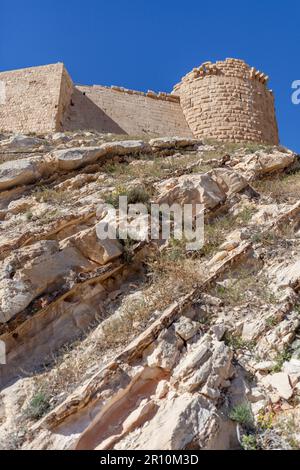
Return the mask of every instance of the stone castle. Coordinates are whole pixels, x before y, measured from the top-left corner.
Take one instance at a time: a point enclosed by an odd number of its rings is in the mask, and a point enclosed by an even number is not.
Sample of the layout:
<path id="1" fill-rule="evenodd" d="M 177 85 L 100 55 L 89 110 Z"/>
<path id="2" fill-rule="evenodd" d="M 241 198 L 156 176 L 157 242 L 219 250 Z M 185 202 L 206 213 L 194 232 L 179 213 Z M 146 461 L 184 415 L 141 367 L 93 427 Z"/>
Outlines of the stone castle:
<path id="1" fill-rule="evenodd" d="M 99 85 L 87 86 L 74 85 L 64 65 L 60 63 L 5 72 L 0 73 L 0 82 L 4 91 L 0 106 L 0 130 L 27 133 L 38 133 L 87 129 L 136 136 L 148 135 L 161 136 L 172 135 L 212 139 L 236 142 L 251 141 L 277 145 L 279 141 L 273 94 L 267 87 L 268 77 L 254 68 L 249 67 L 244 61 L 236 59 L 227 59 L 216 63 L 206 62 L 186 75 L 174 88 L 171 94 L 149 91 L 145 93 L 115 86 L 108 87 Z"/>

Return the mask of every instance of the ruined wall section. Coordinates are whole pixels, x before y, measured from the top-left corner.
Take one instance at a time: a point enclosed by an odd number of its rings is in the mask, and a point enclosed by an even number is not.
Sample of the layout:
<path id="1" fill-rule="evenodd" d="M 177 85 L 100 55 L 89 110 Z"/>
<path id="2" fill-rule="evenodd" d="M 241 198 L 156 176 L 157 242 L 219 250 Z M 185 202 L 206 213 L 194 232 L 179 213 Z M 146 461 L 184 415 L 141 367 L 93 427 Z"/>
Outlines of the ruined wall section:
<path id="1" fill-rule="evenodd" d="M 272 92 L 266 86 L 269 77 L 254 68 L 250 68 L 244 61 L 235 59 L 227 59 L 223 61 L 219 61 L 214 64 L 207 62 L 186 75 L 174 88 L 173 93 L 180 96 L 180 102 L 188 124 L 196 137 L 210 138 L 219 140 L 236 142 L 251 141 L 278 145 L 279 140 L 274 105 L 274 98 Z"/>
<path id="2" fill-rule="evenodd" d="M 27 133 L 34 132 L 40 133 L 53 131 L 57 130 L 61 83 L 64 67 L 62 63 L 58 63 L 49 65 L 29 68 L 0 73 L 0 81 L 4 82 L 5 94 L 5 100 L 0 102 L 0 130 L 6 131 Z"/>
<path id="3" fill-rule="evenodd" d="M 192 136 L 192 132 L 186 122 L 178 97 L 164 93 L 157 94 L 151 91 L 146 93 L 113 86 L 109 87 L 93 85 L 95 86 L 76 86 L 72 98 L 72 102 L 68 112 L 64 118 L 63 126 L 65 130 L 92 129 L 102 132 L 108 132 L 138 136 L 148 135 L 159 136 Z"/>

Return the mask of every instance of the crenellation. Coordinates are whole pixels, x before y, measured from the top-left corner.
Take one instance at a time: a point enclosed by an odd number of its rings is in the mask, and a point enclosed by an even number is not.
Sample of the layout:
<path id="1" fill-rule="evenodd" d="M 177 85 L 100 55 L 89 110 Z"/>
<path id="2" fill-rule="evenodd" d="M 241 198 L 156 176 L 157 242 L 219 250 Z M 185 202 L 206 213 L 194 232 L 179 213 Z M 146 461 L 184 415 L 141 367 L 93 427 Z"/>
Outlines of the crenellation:
<path id="1" fill-rule="evenodd" d="M 180 97 L 175 95 L 176 94 L 171 94 L 164 92 L 158 92 L 158 93 L 152 90 L 148 90 L 147 92 L 140 91 L 128 89 L 123 87 L 113 85 L 109 87 L 105 86 L 93 85 L 93 87 L 98 87 L 110 89 L 120 92 L 129 94 L 133 94 L 141 96 L 146 96 L 150 98 L 156 99 L 160 99 L 164 101 L 169 100 L 169 101 L 180 102 Z"/>

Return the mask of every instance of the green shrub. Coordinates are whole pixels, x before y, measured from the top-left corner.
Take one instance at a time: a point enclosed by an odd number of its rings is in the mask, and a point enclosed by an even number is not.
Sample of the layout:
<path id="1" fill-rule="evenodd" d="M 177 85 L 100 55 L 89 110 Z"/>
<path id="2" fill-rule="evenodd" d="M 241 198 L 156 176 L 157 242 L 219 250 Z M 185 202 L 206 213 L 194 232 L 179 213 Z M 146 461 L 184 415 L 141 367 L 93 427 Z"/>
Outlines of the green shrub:
<path id="1" fill-rule="evenodd" d="M 122 254 L 123 259 L 126 264 L 130 264 L 133 262 L 134 258 L 134 250 L 133 248 L 134 246 L 137 242 L 129 238 L 120 242 L 123 244 L 123 256 Z"/>
<path id="2" fill-rule="evenodd" d="M 120 188 L 108 195 L 105 199 L 106 203 L 111 205 L 117 209 L 119 206 L 119 196 L 127 196 L 127 204 L 135 204 L 140 203 L 147 204 L 150 199 L 150 195 L 143 186 L 138 186 L 133 188 L 128 189 L 124 188 Z"/>
<path id="3" fill-rule="evenodd" d="M 256 436 L 254 434 L 250 434 L 248 435 L 243 435 L 241 444 L 243 449 L 246 450 L 257 450 L 258 448 Z"/>
<path id="4" fill-rule="evenodd" d="M 230 412 L 229 417 L 231 420 L 235 421 L 240 424 L 247 427 L 253 427 L 254 422 L 253 417 L 253 415 L 250 406 L 246 401 L 235 406 L 234 406 Z"/>
<path id="5" fill-rule="evenodd" d="M 128 204 L 144 203 L 145 204 L 149 202 L 150 198 L 149 194 L 148 193 L 144 187 L 136 186 L 138 187 L 132 188 L 130 189 L 127 194 L 128 200 Z"/>
<path id="6" fill-rule="evenodd" d="M 281 352 L 276 355 L 275 360 L 276 363 L 272 369 L 272 371 L 273 373 L 278 372 L 280 372 L 284 363 L 285 362 L 290 360 L 292 355 L 292 353 L 289 347 L 287 347 Z"/>
<path id="7" fill-rule="evenodd" d="M 49 397 L 48 395 L 41 391 L 38 391 L 32 398 L 28 406 L 25 411 L 26 418 L 27 417 L 31 419 L 37 420 L 44 416 L 49 409 L 50 408 Z"/>
<path id="8" fill-rule="evenodd" d="M 255 346 L 255 342 L 253 341 L 249 341 L 243 340 L 242 336 L 240 335 L 234 335 L 228 332 L 226 332 L 224 339 L 226 345 L 233 349 L 234 350 L 246 350 L 251 351 L 253 350 Z"/>

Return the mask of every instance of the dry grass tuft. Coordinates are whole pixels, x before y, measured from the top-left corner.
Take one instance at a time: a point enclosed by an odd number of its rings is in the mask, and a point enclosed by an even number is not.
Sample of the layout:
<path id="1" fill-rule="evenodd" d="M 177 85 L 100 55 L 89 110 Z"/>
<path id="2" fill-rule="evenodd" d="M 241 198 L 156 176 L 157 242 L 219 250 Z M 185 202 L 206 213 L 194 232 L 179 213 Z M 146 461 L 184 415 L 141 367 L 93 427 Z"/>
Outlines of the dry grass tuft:
<path id="1" fill-rule="evenodd" d="M 300 173 L 295 173 L 293 174 L 285 175 L 285 174 L 270 178 L 258 181 L 253 184 L 254 188 L 260 193 L 270 196 L 277 202 L 283 203 L 284 202 L 291 202 L 299 200 L 300 196 Z"/>
<path id="2" fill-rule="evenodd" d="M 226 305 L 235 306 L 250 302 L 254 303 L 254 302 L 262 304 L 272 304 L 276 303 L 276 299 L 272 291 L 268 287 L 269 280 L 261 273 L 258 275 L 259 264 L 251 269 L 247 269 L 242 267 L 234 272 L 231 273 L 231 277 L 228 278 L 228 286 L 224 287 L 219 285 L 215 287 L 214 294 L 223 300 Z"/>
<path id="3" fill-rule="evenodd" d="M 35 198 L 38 202 L 43 202 L 57 204 L 61 204 L 67 202 L 69 202 L 72 198 L 72 194 L 71 192 L 67 190 L 63 190 L 59 188 L 49 188 L 45 186 L 40 186 L 35 190 L 33 194 Z"/>

